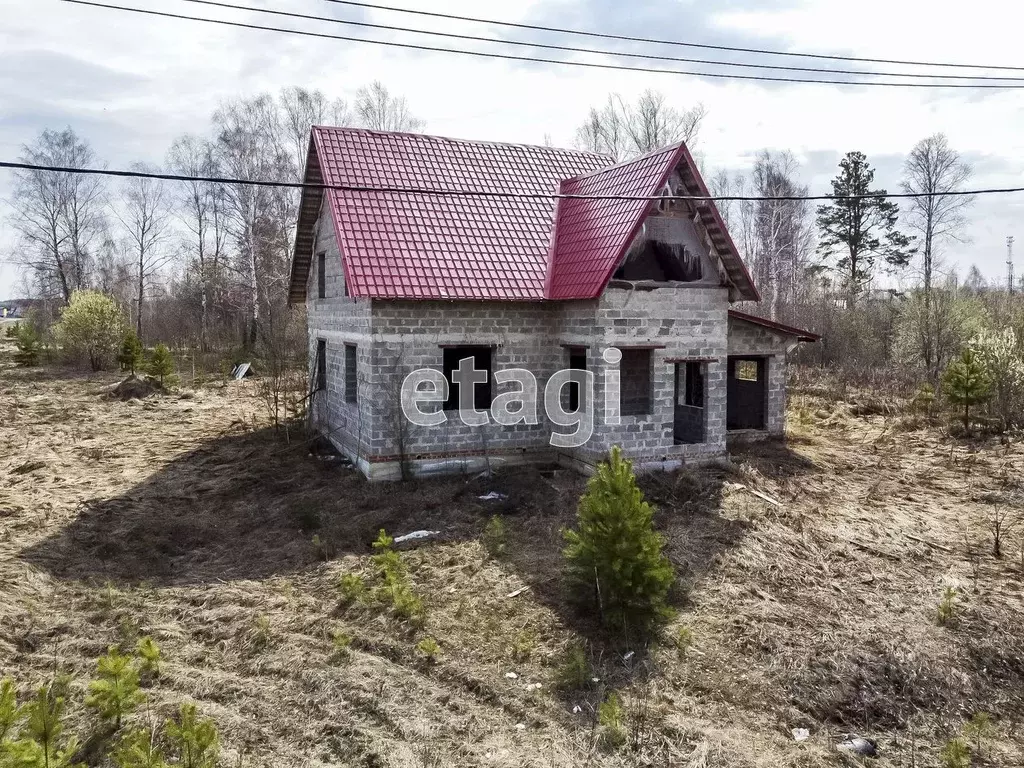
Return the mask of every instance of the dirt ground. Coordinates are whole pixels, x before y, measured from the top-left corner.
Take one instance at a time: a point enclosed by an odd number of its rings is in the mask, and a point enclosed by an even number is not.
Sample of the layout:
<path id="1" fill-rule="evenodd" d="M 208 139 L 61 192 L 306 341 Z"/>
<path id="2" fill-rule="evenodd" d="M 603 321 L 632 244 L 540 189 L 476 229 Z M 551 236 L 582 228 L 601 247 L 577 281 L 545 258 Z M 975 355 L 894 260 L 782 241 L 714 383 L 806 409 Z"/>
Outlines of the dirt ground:
<path id="1" fill-rule="evenodd" d="M 1024 588 L 1024 525 L 1007 533 L 1000 558 L 992 555 L 992 518 L 1018 521 L 1024 449 L 1016 437 L 971 445 L 897 416 L 853 415 L 869 409 L 796 392 L 791 396 L 789 441 L 738 448 L 731 463 L 642 480 L 678 574 L 677 613 L 662 642 L 643 647 L 605 636 L 567 600 L 559 576 L 560 528 L 571 524 L 583 480 L 565 471 L 510 469 L 493 477 L 371 486 L 349 468 L 313 454 L 302 436 L 269 430 L 252 382 L 221 384 L 124 402 L 101 397 L 119 377 L 12 367 L 10 340 L 0 341 L 0 671 L 27 689 L 62 669 L 73 673 L 70 729 L 86 739 L 97 725 L 81 703 L 97 657 L 113 642 L 131 646 L 142 633 L 155 637 L 166 659 L 161 679 L 147 691 L 155 715 L 168 715 L 189 698 L 221 728 L 225 766 L 561 766 L 565 765 L 818 766 L 853 764 L 835 745 L 847 731 L 877 740 L 880 766 L 939 766 L 939 750 L 976 711 L 990 712 L 996 722 L 974 765 L 1024 765 Z M 414 587 L 426 603 L 425 625 L 413 628 L 373 604 L 342 605 L 338 583 L 343 573 L 371 574 L 370 545 L 381 527 L 396 535 L 420 529 L 439 530 L 437 538 L 405 554 Z M 595 743 L 595 707 L 610 688 L 621 695 L 630 743 L 614 751 Z M 586 690 L 561 692 L 552 681 L 568 647 L 583 642 L 597 678 Z M 480 543 L 487 519 L 501 512 L 507 529 L 506 554 L 494 560 Z M 954 619 L 940 627 L 936 611 L 946 586 L 957 589 Z M 334 658 L 331 637 L 338 629 L 354 637 L 349 659 Z M 423 659 L 416 642 L 430 635 L 441 648 L 435 663 Z M 694 641 L 684 654 L 672 643 L 685 627 Z M 491 489 L 509 495 L 505 502 L 478 499 Z M 809 729 L 809 740 L 796 742 L 793 728 Z"/>

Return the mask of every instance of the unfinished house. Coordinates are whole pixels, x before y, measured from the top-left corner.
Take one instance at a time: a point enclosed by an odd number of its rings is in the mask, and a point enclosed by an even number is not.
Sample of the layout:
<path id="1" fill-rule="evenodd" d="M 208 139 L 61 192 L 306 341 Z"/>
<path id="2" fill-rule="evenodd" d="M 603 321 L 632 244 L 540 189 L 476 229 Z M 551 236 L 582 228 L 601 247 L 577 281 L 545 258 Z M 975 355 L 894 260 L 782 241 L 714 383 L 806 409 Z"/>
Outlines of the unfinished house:
<path id="1" fill-rule="evenodd" d="M 290 283 L 290 302 L 305 303 L 308 312 L 311 412 L 314 425 L 370 479 L 393 479 L 412 474 L 475 471 L 504 463 L 543 461 L 590 469 L 617 443 L 639 468 L 671 468 L 725 454 L 730 433 L 781 435 L 784 430 L 786 357 L 801 341 L 817 341 L 815 334 L 729 310 L 731 302 L 759 300 L 758 294 L 714 203 L 660 198 L 709 195 L 686 146 L 677 144 L 622 164 L 590 152 L 319 126 L 312 131 L 305 177 L 303 190 Z M 494 380 L 505 369 L 526 369 L 535 377 L 539 393 L 538 418 L 466 424 L 460 417 L 456 368 L 466 358 L 488 374 L 485 382 L 471 383 L 474 408 L 493 411 L 514 383 Z M 573 430 L 548 419 L 543 398 L 553 375 L 562 370 L 592 373 L 592 389 L 577 379 L 557 388 L 556 401 L 566 412 L 593 415 L 584 443 L 567 447 L 552 436 Z M 407 375 L 426 368 L 448 386 L 425 409 L 437 417 L 431 426 L 414 425 L 404 416 L 399 399 Z"/>

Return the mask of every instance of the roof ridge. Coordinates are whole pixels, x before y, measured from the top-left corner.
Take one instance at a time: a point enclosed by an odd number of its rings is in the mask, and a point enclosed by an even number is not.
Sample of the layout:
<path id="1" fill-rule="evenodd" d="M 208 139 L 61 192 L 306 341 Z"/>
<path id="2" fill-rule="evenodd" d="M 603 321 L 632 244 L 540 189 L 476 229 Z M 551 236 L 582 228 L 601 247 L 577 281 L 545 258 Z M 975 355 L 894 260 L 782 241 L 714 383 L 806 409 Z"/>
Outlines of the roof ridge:
<path id="1" fill-rule="evenodd" d="M 462 144 L 496 146 L 540 150 L 573 155 L 582 155 L 611 161 L 611 157 L 602 153 L 578 149 L 516 142 L 470 139 L 408 131 L 397 131 L 373 129 L 349 126 L 313 125 L 312 130 L 326 130 L 342 132 L 363 133 L 384 136 L 404 136 L 439 141 L 444 141 Z"/>
<path id="2" fill-rule="evenodd" d="M 685 141 L 681 140 L 670 144 L 666 145 L 636 157 L 606 166 L 602 167 L 590 172 L 565 179 L 565 183 L 570 183 L 599 175 L 609 171 L 624 167 L 661 154 L 670 152 L 674 153 L 678 151 L 681 146 L 685 146 Z"/>

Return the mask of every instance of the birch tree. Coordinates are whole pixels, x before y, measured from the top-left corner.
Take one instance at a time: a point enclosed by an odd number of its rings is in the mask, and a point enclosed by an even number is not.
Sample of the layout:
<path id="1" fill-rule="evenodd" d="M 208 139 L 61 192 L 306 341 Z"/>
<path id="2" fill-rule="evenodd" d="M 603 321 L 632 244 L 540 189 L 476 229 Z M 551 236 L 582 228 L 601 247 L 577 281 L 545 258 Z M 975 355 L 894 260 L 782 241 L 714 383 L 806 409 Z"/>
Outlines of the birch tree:
<path id="1" fill-rule="evenodd" d="M 26 170 L 16 172 L 14 191 L 11 202 L 14 212 L 10 222 L 22 238 L 22 245 L 16 258 L 30 275 L 34 290 L 44 297 L 59 296 L 67 305 L 73 291 L 88 287 L 91 280 L 95 247 L 102 237 L 105 229 L 102 177 L 47 171 Z M 68 128 L 62 131 L 44 130 L 33 144 L 24 146 L 19 160 L 25 163 L 55 167 L 78 168 L 98 167 L 100 163 L 88 144 Z"/>
<path id="2" fill-rule="evenodd" d="M 290 229 L 294 221 L 295 194 L 282 188 L 248 185 L 244 181 L 271 181 L 294 177 L 297 172 L 286 146 L 277 105 L 269 94 L 225 103 L 213 116 L 217 129 L 216 156 L 224 174 L 242 182 L 224 185 L 225 205 L 230 233 L 237 252 L 236 268 L 245 290 L 248 317 L 244 343 L 251 347 L 257 342 L 261 317 L 261 306 L 283 296 L 287 277 Z"/>
<path id="3" fill-rule="evenodd" d="M 758 156 L 752 174 L 753 195 L 764 198 L 753 203 L 753 269 L 755 280 L 766 295 L 770 319 L 777 319 L 781 303 L 794 301 L 797 293 L 798 282 L 805 266 L 811 243 L 812 231 L 808 221 L 809 211 L 807 201 L 790 199 L 771 199 L 799 197 L 807 195 L 807 187 L 798 184 L 795 178 L 798 170 L 796 159 L 788 152 L 779 153 L 763 150 Z"/>
<path id="4" fill-rule="evenodd" d="M 646 90 L 632 105 L 617 94 L 612 94 L 601 108 L 592 108 L 576 133 L 576 146 L 581 149 L 609 155 L 617 161 L 639 156 L 679 141 L 684 141 L 689 145 L 696 143 L 701 124 L 706 114 L 706 108 L 701 103 L 686 110 L 679 110 L 669 104 L 665 96 L 658 91 Z"/>
<path id="5" fill-rule="evenodd" d="M 294 166 L 300 176 L 306 163 L 311 126 L 318 125 L 346 126 L 352 123 L 353 117 L 348 105 L 343 99 L 330 99 L 321 91 L 292 86 L 281 90 L 279 100 L 282 115 L 282 125 L 289 148 L 292 153 Z"/>
<path id="6" fill-rule="evenodd" d="M 126 248 L 134 268 L 136 312 L 136 333 L 141 341 L 143 337 L 143 318 L 146 290 L 159 270 L 169 262 L 172 252 L 164 246 L 169 233 L 168 227 L 170 215 L 168 194 L 163 181 L 151 178 L 128 178 L 121 189 L 121 210 L 115 212 L 124 229 Z M 140 172 L 158 172 L 157 168 L 137 163 L 129 169 Z"/>
<path id="7" fill-rule="evenodd" d="M 933 272 L 940 264 L 939 259 L 941 247 L 945 241 L 966 242 L 967 210 L 974 200 L 969 196 L 947 194 L 963 190 L 973 171 L 949 145 L 947 138 L 941 132 L 921 140 L 913 149 L 906 160 L 901 188 L 905 193 L 917 195 L 905 202 L 905 220 L 909 229 L 916 233 L 921 246 L 923 286 L 924 318 L 925 325 L 920 352 L 922 360 L 932 378 L 938 380 L 939 364 L 935 351 L 936 323 L 938 318 L 933 318 L 932 303 Z"/>
<path id="8" fill-rule="evenodd" d="M 210 313 L 214 287 L 220 283 L 226 248 L 227 229 L 226 225 L 225 194 L 221 185 L 202 181 L 189 181 L 178 184 L 175 204 L 178 217 L 188 232 L 183 248 L 186 255 L 185 272 L 195 276 L 199 284 L 200 314 L 200 347 L 205 353 L 209 348 Z M 195 177 L 216 177 L 220 171 L 216 156 L 216 147 L 212 142 L 192 135 L 184 135 L 174 142 L 168 153 L 168 165 L 177 174 Z"/>
<path id="9" fill-rule="evenodd" d="M 354 107 L 355 115 L 360 126 L 369 129 L 387 131 L 418 132 L 424 128 L 425 122 L 412 114 L 405 98 L 391 95 L 386 87 L 379 81 L 375 81 L 369 85 L 361 88 L 357 91 Z"/>

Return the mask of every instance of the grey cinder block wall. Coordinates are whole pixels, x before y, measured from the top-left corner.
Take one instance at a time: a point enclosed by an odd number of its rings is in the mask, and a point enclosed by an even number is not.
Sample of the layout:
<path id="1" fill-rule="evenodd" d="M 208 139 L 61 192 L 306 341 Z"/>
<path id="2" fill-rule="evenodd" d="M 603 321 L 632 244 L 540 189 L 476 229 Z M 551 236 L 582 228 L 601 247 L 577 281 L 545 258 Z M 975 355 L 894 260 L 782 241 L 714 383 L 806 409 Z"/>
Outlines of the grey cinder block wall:
<path id="1" fill-rule="evenodd" d="M 640 468 L 669 468 L 726 454 L 726 382 L 728 354 L 769 354 L 766 431 L 777 435 L 784 429 L 786 340 L 728 318 L 728 289 L 720 285 L 709 259 L 706 281 L 666 285 L 650 291 L 609 287 L 598 300 L 561 302 L 388 301 L 346 297 L 343 263 L 330 216 L 321 212 L 314 254 L 323 253 L 325 298 L 319 298 L 320 263 L 315 254 L 307 286 L 310 380 L 316 381 L 318 340 L 326 343 L 326 388 L 313 394 L 310 413 L 313 424 L 371 479 L 395 479 L 407 474 L 477 471 L 490 465 L 532 461 L 556 461 L 588 470 L 618 444 Z M 539 424 L 467 426 L 453 412 L 442 426 L 425 428 L 412 425 L 402 417 L 399 395 L 404 377 L 417 368 L 441 369 L 445 347 L 456 345 L 492 346 L 492 369 L 526 368 L 537 377 L 539 400 Z M 546 381 L 558 370 L 569 367 L 570 347 L 586 349 L 586 368 L 594 373 L 595 424 L 592 438 L 580 448 L 556 449 L 550 445 L 551 433 L 571 431 L 549 423 L 542 412 Z M 621 418 L 618 424 L 607 423 L 603 411 L 609 374 L 619 366 L 606 362 L 602 354 L 609 348 L 644 349 L 650 358 L 650 412 Z M 705 370 L 704 442 L 676 444 L 674 434 L 677 363 L 698 360 Z M 649 220 L 644 228 L 662 238 L 693 239 L 683 222 Z M 355 398 L 346 388 L 346 345 L 355 345 L 356 377 Z M 493 387 L 494 395 L 516 387 Z"/>

